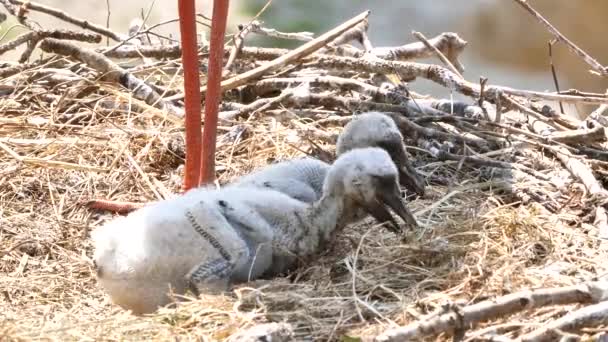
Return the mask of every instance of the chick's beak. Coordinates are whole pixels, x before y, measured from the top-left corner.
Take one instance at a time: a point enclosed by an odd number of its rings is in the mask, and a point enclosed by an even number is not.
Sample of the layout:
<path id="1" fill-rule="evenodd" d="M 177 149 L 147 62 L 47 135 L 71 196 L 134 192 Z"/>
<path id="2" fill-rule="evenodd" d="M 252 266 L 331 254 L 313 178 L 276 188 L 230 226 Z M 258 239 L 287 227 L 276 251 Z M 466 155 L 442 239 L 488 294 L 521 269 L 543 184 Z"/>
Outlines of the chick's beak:
<path id="1" fill-rule="evenodd" d="M 420 196 L 423 196 L 425 192 L 425 188 L 423 180 L 420 176 L 416 171 L 409 161 L 405 153 L 405 150 L 401 148 L 394 148 L 390 150 L 391 157 L 393 161 L 397 167 L 399 172 L 399 181 L 401 185 L 405 187 L 408 191 L 416 194 Z"/>
<path id="2" fill-rule="evenodd" d="M 397 234 L 402 232 L 401 228 L 384 205 L 385 204 L 376 200 L 372 204 L 368 205 L 366 209 L 370 215 L 380 223 L 384 223 L 389 222 L 388 228 L 393 232 Z"/>
<path id="3" fill-rule="evenodd" d="M 400 190 L 396 188 L 391 192 L 382 192 L 378 193 L 378 197 L 383 203 L 391 208 L 409 227 L 413 229 L 418 227 L 417 222 L 413 215 L 405 205 L 401 197 Z"/>
<path id="4" fill-rule="evenodd" d="M 379 191 L 373 204 L 367 206 L 367 210 L 370 215 L 376 219 L 379 223 L 390 222 L 390 228 L 393 232 L 398 233 L 402 232 L 401 228 L 394 219 L 390 212 L 388 211 L 387 207 L 392 209 L 398 216 L 402 218 L 405 223 L 412 228 L 418 227 L 417 223 L 411 212 L 408 209 L 403 202 L 398 188 L 396 184 L 392 191 Z"/>
<path id="5" fill-rule="evenodd" d="M 420 196 L 424 196 L 425 192 L 424 184 L 421 178 L 413 168 L 409 165 L 405 165 L 401 164 L 403 165 L 398 165 L 399 171 L 399 178 L 400 184 L 407 188 L 410 191 Z"/>

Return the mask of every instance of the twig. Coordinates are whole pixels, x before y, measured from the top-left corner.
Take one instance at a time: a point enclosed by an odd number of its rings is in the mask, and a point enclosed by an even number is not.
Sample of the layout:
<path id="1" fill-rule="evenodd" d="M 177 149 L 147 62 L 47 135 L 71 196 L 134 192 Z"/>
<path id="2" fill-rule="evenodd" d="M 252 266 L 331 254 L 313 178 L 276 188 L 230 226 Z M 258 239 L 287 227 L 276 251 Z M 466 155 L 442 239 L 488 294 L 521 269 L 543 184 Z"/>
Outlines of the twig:
<path id="1" fill-rule="evenodd" d="M 367 32 L 369 25 L 368 19 L 362 21 L 336 38 L 336 39 L 318 52 L 325 53 L 329 51 L 334 50 L 338 47 L 351 41 L 355 40 L 361 44 L 365 46 L 365 51 L 370 51 L 372 47 L 368 45 L 369 41 L 366 42 L 367 38 L 366 32 Z"/>
<path id="2" fill-rule="evenodd" d="M 100 34 L 110 38 L 116 41 L 120 41 L 126 38 L 124 36 L 96 24 L 91 23 L 83 19 L 73 17 L 65 12 L 45 5 L 30 1 L 12 0 L 7 0 L 14 5 L 24 6 L 28 9 L 44 13 L 65 21 L 69 23 Z"/>
<path id="3" fill-rule="evenodd" d="M 606 141 L 607 137 L 606 132 L 606 128 L 602 126 L 598 126 L 591 129 L 585 129 L 569 131 L 556 132 L 547 137 L 548 139 L 559 142 L 567 144 L 580 144 L 596 142 L 602 142 Z"/>
<path id="4" fill-rule="evenodd" d="M 63 30 L 35 30 L 20 35 L 11 41 L 7 43 L 0 45 L 0 55 L 10 50 L 14 49 L 18 46 L 24 43 L 29 43 L 28 49 L 29 50 L 23 53 L 19 60 L 20 63 L 25 63 L 40 40 L 47 38 L 82 41 L 92 43 L 99 43 L 101 40 L 101 36 L 97 34 L 86 32 L 78 32 Z"/>
<path id="5" fill-rule="evenodd" d="M 450 61 L 436 46 L 432 45 L 422 33 L 413 30 L 412 34 L 418 39 L 428 48 L 434 52 L 437 56 L 448 68 L 450 70 L 454 73 L 462 78 L 462 75 L 460 71 L 456 69 L 452 63 Z"/>
<path id="6" fill-rule="evenodd" d="M 324 55 L 319 55 L 313 63 L 315 67 L 343 70 L 355 70 L 373 73 L 398 73 L 403 79 L 413 79 L 420 77 L 430 80 L 443 86 L 467 96 L 477 99 L 479 97 L 480 87 L 476 84 L 466 81 L 442 66 L 410 62 L 391 61 L 379 59 L 359 59 L 348 57 L 344 57 Z M 510 95 L 532 100 L 539 100 L 560 101 L 571 103 L 576 103 L 597 104 L 608 103 L 608 97 L 591 97 L 568 95 L 563 95 L 554 93 L 515 89 L 508 87 L 492 85 L 486 87 L 487 98 L 494 99 L 501 92 L 506 95 Z"/>
<path id="7" fill-rule="evenodd" d="M 588 117 L 587 120 L 594 120 L 598 122 L 601 126 L 608 127 L 608 119 L 605 117 L 608 113 L 608 106 L 607 104 L 603 104 L 597 107 Z"/>
<path id="8" fill-rule="evenodd" d="M 0 251 L 0 258 L 1 260 L 4 256 L 9 254 L 20 247 L 26 244 L 32 243 L 36 243 L 37 241 L 29 239 L 27 240 L 20 241 L 15 244 L 9 248 L 3 251 Z"/>
<path id="9" fill-rule="evenodd" d="M 172 45 L 130 46 L 124 46 L 106 51 L 102 49 L 97 50 L 112 58 L 136 58 L 141 56 L 155 58 L 179 58 L 181 55 L 181 47 L 177 44 Z M 377 47 L 372 49 L 369 53 L 379 58 L 387 60 L 398 60 L 402 61 L 407 60 L 430 57 L 434 55 L 434 51 L 429 49 L 422 42 L 418 42 L 396 47 Z M 468 42 L 463 40 L 455 33 L 443 33 L 438 36 L 428 40 L 432 45 L 441 51 L 460 72 L 464 71 L 462 64 L 458 61 L 458 57 Z M 257 60 L 273 60 L 292 51 L 287 49 L 251 47 L 243 47 L 241 54 L 244 58 L 253 58 Z M 366 52 L 358 49 L 345 54 L 347 56 L 359 58 L 363 56 Z M 311 54 L 311 58 L 316 57 L 319 53 Z"/>
<path id="10" fill-rule="evenodd" d="M 231 50 L 228 60 L 224 68 L 226 70 L 230 70 L 238 54 L 241 50 L 243 46 L 245 37 L 251 32 L 254 26 L 257 21 L 253 21 L 249 24 L 244 26 L 242 25 L 239 26 L 239 32 L 234 35 L 233 40 L 234 45 Z"/>
<path id="11" fill-rule="evenodd" d="M 399 92 L 383 89 L 358 80 L 333 76 L 315 76 L 311 77 L 281 78 L 270 78 L 258 81 L 254 86 L 255 91 L 264 92 L 269 90 L 282 89 L 305 83 L 313 87 L 321 87 L 338 88 L 342 90 L 353 90 L 369 96 L 373 98 L 377 101 L 395 104 L 406 104 L 411 100 Z M 432 114 L 441 114 L 434 110 L 430 110 Z"/>
<path id="12" fill-rule="evenodd" d="M 500 161 L 485 159 L 479 158 L 481 157 L 459 155 L 451 153 L 444 151 L 439 151 L 436 157 L 440 160 L 450 160 L 457 161 L 474 165 L 480 166 L 509 169 L 516 169 L 527 173 L 537 178 L 545 181 L 550 180 L 551 177 L 537 171 L 526 166 L 516 163 L 512 163 Z"/>
<path id="13" fill-rule="evenodd" d="M 398 60 L 402 61 L 432 57 L 436 53 L 435 49 L 439 50 L 451 63 L 460 73 L 464 72 L 464 66 L 459 62 L 458 58 L 468 43 L 461 38 L 455 33 L 449 32 L 445 32 L 427 41 L 435 48 L 430 50 L 423 42 L 412 43 L 397 47 L 377 47 L 371 50 L 370 53 L 381 59 L 390 60 Z M 360 55 L 354 55 L 351 57 L 360 57 Z"/>
<path id="14" fill-rule="evenodd" d="M 527 0 L 513 0 L 520 5 L 531 14 L 542 24 L 546 27 L 551 34 L 553 34 L 556 40 L 563 42 L 567 46 L 570 51 L 574 53 L 580 57 L 596 71 L 599 75 L 604 76 L 608 76 L 608 69 L 603 66 L 592 57 L 572 42 L 562 34 L 538 12 L 528 4 Z"/>
<path id="15" fill-rule="evenodd" d="M 553 59 L 552 47 L 555 42 L 555 40 L 551 40 L 553 41 L 549 41 L 548 45 L 549 57 L 549 61 L 552 75 L 555 86 L 557 92 L 560 93 L 560 89 L 558 80 Z M 561 114 L 565 114 L 562 102 L 560 100 L 559 102 L 560 110 Z"/>
<path id="16" fill-rule="evenodd" d="M 238 110 L 226 112 L 219 113 L 219 118 L 223 120 L 233 120 L 237 118 L 245 116 L 267 108 L 272 104 L 279 104 L 293 94 L 290 89 L 285 89 L 281 94 L 276 97 L 270 98 L 265 98 L 259 99 L 238 109 Z"/>
<path id="17" fill-rule="evenodd" d="M 598 237 L 602 239 L 608 239 L 608 213 L 607 213 L 605 208 L 600 205 L 596 207 L 595 216 L 593 224 L 598 230 Z"/>
<path id="18" fill-rule="evenodd" d="M 474 139 L 461 135 L 442 132 L 438 130 L 419 126 L 408 119 L 400 115 L 396 115 L 388 112 L 404 135 L 416 139 L 416 137 L 421 136 L 428 138 L 433 138 L 442 140 L 453 141 L 467 144 L 471 146 L 474 146 L 484 151 L 489 149 L 489 145 L 486 141 Z"/>
<path id="19" fill-rule="evenodd" d="M 158 93 L 144 82 L 132 74 L 123 69 L 103 55 L 99 53 L 89 49 L 82 48 L 72 43 L 49 38 L 42 41 L 39 47 L 45 51 L 67 56 L 83 62 L 100 73 L 104 79 L 120 84 L 132 91 L 134 97 L 142 100 L 149 104 L 174 115 L 180 115 L 181 110 L 166 101 L 162 100 Z"/>
<path id="20" fill-rule="evenodd" d="M 106 0 L 106 12 L 107 10 L 106 19 L 106 28 L 108 31 L 110 27 L 111 9 L 110 4 L 110 0 Z M 106 46 L 109 46 L 109 37 L 106 37 Z"/>
<path id="21" fill-rule="evenodd" d="M 150 179 L 150 178 L 142 169 L 139 165 L 139 164 L 134 158 L 128 151 L 124 152 L 127 158 L 130 163 L 148 186 L 153 193 L 157 198 L 159 200 L 163 200 L 164 198 L 163 197 L 158 191 Z"/>
<path id="22" fill-rule="evenodd" d="M 545 148 L 555 155 L 572 175 L 581 182 L 592 196 L 599 196 L 600 198 L 608 196 L 608 193 L 594 176 L 592 170 L 584 163 L 580 160 L 575 158 L 569 150 L 563 147 L 557 146 L 545 146 Z M 600 134 L 605 134 L 603 127 L 601 127 Z"/>
<path id="23" fill-rule="evenodd" d="M 27 8 L 23 6 L 19 6 L 17 10 L 13 7 L 9 0 L 0 0 L 2 4 L 11 15 L 15 16 L 20 24 L 26 27 L 31 30 L 35 30 L 38 28 L 25 16 L 27 13 Z"/>
<path id="24" fill-rule="evenodd" d="M 251 27 L 250 31 L 254 33 L 270 37 L 293 40 L 308 41 L 314 39 L 314 33 L 310 32 L 282 32 L 275 29 L 263 27 L 260 21 L 255 20 L 248 25 Z"/>
<path id="25" fill-rule="evenodd" d="M 525 335 L 520 338 L 520 342 L 541 342 L 558 340 L 562 336 L 561 331 L 570 332 L 579 330 L 583 328 L 604 325 L 608 324 L 608 301 L 604 301 L 599 303 L 582 308 L 568 314 L 530 333 Z"/>
<path id="26" fill-rule="evenodd" d="M 376 342 L 402 341 L 422 338 L 460 329 L 468 329 L 480 322 L 512 314 L 520 311 L 533 309 L 551 305 L 562 305 L 576 303 L 597 303 L 608 298 L 608 282 L 599 281 L 585 284 L 559 288 L 551 288 L 521 291 L 491 300 L 480 302 L 463 308 L 456 312 L 452 310 L 446 313 L 438 315 L 433 318 L 423 318 L 407 326 L 388 330 L 375 338 Z"/>
<path id="27" fill-rule="evenodd" d="M 584 163 L 580 160 L 576 158 L 566 149 L 562 147 L 551 147 L 547 146 L 546 148 L 552 152 L 561 162 L 568 171 L 585 186 L 590 195 L 598 195 L 603 197 L 608 196 L 608 192 L 603 187 L 593 174 L 592 170 Z"/>

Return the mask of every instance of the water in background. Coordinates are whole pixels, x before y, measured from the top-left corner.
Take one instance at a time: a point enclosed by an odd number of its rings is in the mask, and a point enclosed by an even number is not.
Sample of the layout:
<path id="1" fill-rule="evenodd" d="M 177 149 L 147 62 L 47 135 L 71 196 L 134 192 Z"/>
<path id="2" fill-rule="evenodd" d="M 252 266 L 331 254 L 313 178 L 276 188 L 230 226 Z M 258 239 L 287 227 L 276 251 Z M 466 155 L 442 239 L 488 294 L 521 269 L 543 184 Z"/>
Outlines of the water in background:
<path id="1" fill-rule="evenodd" d="M 490 83 L 535 90 L 555 90 L 550 72 L 547 44 L 551 37 L 537 21 L 514 1 L 502 0 L 358 0 L 311 1 L 307 0 L 275 0 L 261 18 L 268 26 L 284 31 L 310 31 L 320 33 L 367 9 L 372 11 L 370 19 L 370 39 L 375 46 L 398 45 L 414 41 L 410 31 L 418 30 L 430 38 L 444 31 L 456 32 L 469 43 L 461 60 L 466 68 L 464 75 L 469 81 L 476 81 L 482 76 L 489 78 Z M 608 10 L 608 0 L 536 0 L 531 3 L 564 34 L 603 64 L 608 64 L 608 48 L 604 37 L 608 30 L 608 22 L 604 17 Z M 108 0 L 110 7 L 110 28 L 125 33 L 131 19 L 144 13 L 152 6 L 148 23 L 155 23 L 177 17 L 177 0 L 136 0 L 126 1 Z M 590 74 L 588 66 L 562 45 L 554 46 L 553 54 L 561 89 L 575 88 L 586 91 L 605 92 L 608 87 L 608 80 Z M 38 0 L 44 4 L 61 8 L 72 14 L 105 26 L 107 16 L 106 0 Z M 267 0 L 231 0 L 229 32 L 235 32 L 237 24 L 246 22 L 265 4 Z M 426 92 L 438 97 L 450 97 L 449 91 L 425 81 L 417 81 L 412 86 L 417 92 Z M 44 27 L 69 27 L 66 23 L 32 12 L 31 16 Z M 254 43 L 269 46 L 289 46 L 290 42 L 257 38 Z M 209 15 L 211 11 L 211 0 L 196 0 L 198 11 Z M 568 111 L 577 116 L 583 116 L 594 108 L 567 106 Z M 178 37 L 178 25 L 174 23 L 164 27 L 160 32 Z M 19 53 L 4 54 L 3 59 L 14 58 Z M 8 26 L 5 22 L 1 27 L 4 31 Z M 9 37 L 19 31 L 13 30 Z"/>

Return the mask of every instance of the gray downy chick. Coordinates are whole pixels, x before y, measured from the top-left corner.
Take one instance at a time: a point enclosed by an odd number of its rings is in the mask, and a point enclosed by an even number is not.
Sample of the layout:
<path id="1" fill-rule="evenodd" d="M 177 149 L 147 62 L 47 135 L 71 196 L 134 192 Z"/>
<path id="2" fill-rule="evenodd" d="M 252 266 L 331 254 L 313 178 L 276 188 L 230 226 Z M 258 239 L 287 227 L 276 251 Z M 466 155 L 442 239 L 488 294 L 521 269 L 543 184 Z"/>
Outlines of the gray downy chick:
<path id="1" fill-rule="evenodd" d="M 305 203 L 276 190 L 256 187 L 236 187 L 214 190 L 209 188 L 192 190 L 182 196 L 149 205 L 124 217 L 120 217 L 93 231 L 94 259 L 98 281 L 115 303 L 138 314 L 150 313 L 172 301 L 168 291 L 180 295 L 190 288 L 196 292 L 224 290 L 231 284 L 255 279 L 263 275 L 276 275 L 295 267 L 298 261 L 312 257 L 326 246 L 338 224 L 348 200 L 356 202 L 371 215 L 381 220 L 392 219 L 389 208 L 404 219 L 407 211 L 400 198 L 397 169 L 387 153 L 379 148 L 354 149 L 344 154 L 332 165 L 325 178 L 321 198 L 313 203 Z"/>
<path id="2" fill-rule="evenodd" d="M 425 185 L 423 180 L 413 167 L 408 158 L 403 143 L 403 136 L 392 118 L 384 114 L 377 112 L 367 112 L 356 116 L 345 126 L 343 131 L 338 138 L 336 149 L 338 155 L 355 148 L 372 147 L 378 147 L 387 151 L 395 163 L 399 170 L 399 181 L 407 190 L 420 196 L 423 196 L 425 191 Z"/>
<path id="3" fill-rule="evenodd" d="M 375 111 L 358 115 L 346 125 L 338 139 L 337 146 L 338 157 L 346 152 L 357 148 L 372 147 L 378 147 L 387 151 L 399 170 L 399 181 L 410 191 L 420 195 L 424 195 L 424 183 L 408 160 L 403 144 L 403 138 L 397 126 L 389 116 Z M 228 186 L 255 186 L 269 188 L 282 192 L 293 198 L 310 203 L 320 198 L 322 190 L 323 181 L 329 169 L 329 164 L 313 158 L 305 157 L 282 162 L 266 166 L 240 178 Z M 358 209 L 358 203 L 350 203 L 341 220 L 340 226 L 359 221 L 366 216 L 366 212 Z M 418 226 L 415 220 L 411 215 L 406 222 L 411 227 Z M 400 231 L 400 228 L 393 227 L 395 231 Z"/>

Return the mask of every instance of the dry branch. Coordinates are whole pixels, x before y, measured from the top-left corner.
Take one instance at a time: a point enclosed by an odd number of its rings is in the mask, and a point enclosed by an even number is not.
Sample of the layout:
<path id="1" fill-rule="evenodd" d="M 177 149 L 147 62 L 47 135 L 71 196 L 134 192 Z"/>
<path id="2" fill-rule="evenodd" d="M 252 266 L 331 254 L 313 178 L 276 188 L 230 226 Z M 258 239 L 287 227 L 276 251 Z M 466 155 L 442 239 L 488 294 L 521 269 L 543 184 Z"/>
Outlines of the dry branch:
<path id="1" fill-rule="evenodd" d="M 79 47 L 75 44 L 54 39 L 45 39 L 40 43 L 40 48 L 45 51 L 71 57 L 75 59 L 83 62 L 100 73 L 103 79 L 120 84 L 128 89 L 132 92 L 134 97 L 140 99 L 149 104 L 174 115 L 179 115 L 181 111 L 170 103 L 162 99 L 158 93 L 144 82 L 132 74 L 123 69 L 103 55 L 92 50 Z"/>
<path id="2" fill-rule="evenodd" d="M 462 78 L 461 72 L 464 70 L 462 66 L 459 67 L 463 70 L 458 70 L 450 61 L 439 49 L 429 42 L 425 36 L 421 32 L 414 31 L 412 34 L 424 44 L 428 49 L 432 50 L 435 54 L 448 68 L 450 70 L 454 73 Z"/>
<path id="3" fill-rule="evenodd" d="M 324 68 L 342 70 L 355 70 L 364 71 L 372 73 L 397 73 L 404 79 L 414 79 L 420 77 L 428 79 L 447 88 L 476 99 L 480 96 L 480 86 L 462 79 L 452 72 L 441 66 L 410 62 L 405 62 L 376 59 L 358 59 L 350 57 L 344 57 L 324 55 L 317 57 L 313 64 L 320 68 Z M 560 94 L 526 90 L 520 90 L 504 86 L 488 85 L 485 90 L 488 100 L 492 100 L 501 94 L 515 96 L 531 100 L 538 100 L 561 101 L 568 103 L 576 103 L 597 104 L 608 103 L 608 97 L 590 97 Z"/>
<path id="4" fill-rule="evenodd" d="M 564 334 L 561 332 L 570 332 L 577 331 L 586 327 L 595 327 L 608 325 L 608 301 L 604 301 L 600 303 L 582 308 L 568 314 L 552 322 L 541 328 L 523 336 L 520 339 L 521 342 L 542 342 L 559 340 Z"/>
<path id="5" fill-rule="evenodd" d="M 550 23 L 539 13 L 530 6 L 527 1 L 523 0 L 514 0 L 537 19 L 540 23 L 544 25 L 550 33 L 554 35 L 557 40 L 565 44 L 568 48 L 571 51 L 580 57 L 588 64 L 598 73 L 603 76 L 608 76 L 608 68 L 603 66 L 592 57 L 572 42 L 562 34 Z"/>
<path id="6" fill-rule="evenodd" d="M 63 30 L 37 30 L 24 33 L 9 42 L 0 45 L 0 55 L 10 50 L 14 49 L 20 45 L 28 42 L 32 45 L 36 45 L 38 41 L 46 38 L 50 38 L 82 41 L 92 43 L 98 43 L 102 40 L 100 35 L 86 32 L 78 32 Z M 24 62 L 22 59 L 20 62 Z"/>
<path id="7" fill-rule="evenodd" d="M 55 17 L 66 22 L 97 33 L 110 38 L 116 41 L 121 41 L 129 37 L 127 37 L 114 32 L 102 26 L 91 23 L 86 20 L 74 17 L 63 11 L 49 6 L 30 1 L 12 0 L 7 0 L 14 5 L 22 6 L 26 9 L 41 12 Z"/>
<path id="8" fill-rule="evenodd" d="M 451 160 L 474 165 L 480 166 L 509 169 L 514 169 L 522 171 L 531 175 L 539 179 L 547 181 L 551 178 L 546 175 L 528 167 L 517 163 L 513 163 L 480 158 L 475 156 L 468 156 L 458 155 L 444 151 L 439 151 L 436 157 L 440 160 Z"/>
<path id="9" fill-rule="evenodd" d="M 593 174 L 592 170 L 586 164 L 576 157 L 566 149 L 562 147 L 552 147 L 548 149 L 562 162 L 562 163 L 571 173 L 572 175 L 583 183 L 590 195 L 598 195 L 604 197 L 608 196 L 608 193 L 599 182 Z"/>
<path id="10" fill-rule="evenodd" d="M 449 141 L 467 144 L 478 148 L 483 151 L 489 150 L 489 146 L 488 142 L 461 135 L 443 132 L 436 129 L 429 128 L 420 126 L 402 116 L 389 113 L 404 135 L 415 140 L 419 137 L 434 139 L 438 139 L 444 141 Z"/>
<path id="11" fill-rule="evenodd" d="M 235 34 L 233 38 L 233 43 L 234 45 L 230 51 L 230 54 L 227 62 L 223 69 L 230 70 L 238 54 L 243 47 L 244 42 L 245 38 L 252 30 L 256 21 L 255 21 L 241 28 L 238 33 Z"/>
<path id="12" fill-rule="evenodd" d="M 310 32 L 282 32 L 275 29 L 263 27 L 261 22 L 254 20 L 248 25 L 251 26 L 251 32 L 262 35 L 275 38 L 295 40 L 305 41 L 309 41 L 314 39 L 314 33 Z"/>
<path id="13" fill-rule="evenodd" d="M 591 282 L 590 283 L 560 288 L 552 288 L 522 291 L 494 299 L 478 303 L 461 308 L 450 308 L 447 312 L 429 316 L 407 326 L 388 330 L 374 339 L 378 342 L 403 341 L 436 335 L 446 332 L 460 331 L 469 329 L 479 322 L 485 321 L 527 310 L 553 305 L 562 305 L 576 303 L 597 303 L 608 299 L 608 282 Z"/>
<path id="14" fill-rule="evenodd" d="M 101 49 L 97 50 L 108 57 L 115 58 L 135 58 L 143 56 L 153 58 L 178 58 L 181 54 L 181 47 L 177 44 L 171 45 L 122 46 L 113 50 Z M 434 49 L 430 49 L 422 43 L 418 42 L 396 47 L 376 47 L 371 50 L 370 54 L 385 60 L 398 60 L 402 61 L 430 57 L 434 55 Z M 462 64 L 458 61 L 458 57 L 462 52 L 466 46 L 467 42 L 463 40 L 455 33 L 443 33 L 438 36 L 428 40 L 431 45 L 445 55 L 448 59 L 460 72 L 464 71 Z M 241 53 L 244 58 L 260 60 L 272 60 L 277 58 L 290 52 L 292 50 L 276 48 L 243 47 Z M 365 51 L 356 49 L 356 50 L 343 53 L 346 56 L 359 58 L 364 56 Z M 319 52 L 311 55 L 311 59 L 320 53 Z M 229 56 L 230 51 L 225 51 L 226 56 Z M 311 61 L 307 58 L 305 61 Z"/>
<path id="15" fill-rule="evenodd" d="M 586 129 L 570 131 L 556 132 L 547 137 L 551 140 L 567 144 L 586 144 L 596 142 L 603 142 L 607 140 L 606 132 L 606 128 L 601 126 L 590 129 Z"/>

